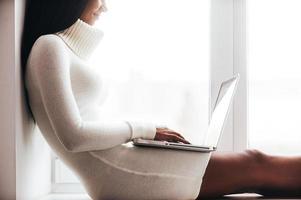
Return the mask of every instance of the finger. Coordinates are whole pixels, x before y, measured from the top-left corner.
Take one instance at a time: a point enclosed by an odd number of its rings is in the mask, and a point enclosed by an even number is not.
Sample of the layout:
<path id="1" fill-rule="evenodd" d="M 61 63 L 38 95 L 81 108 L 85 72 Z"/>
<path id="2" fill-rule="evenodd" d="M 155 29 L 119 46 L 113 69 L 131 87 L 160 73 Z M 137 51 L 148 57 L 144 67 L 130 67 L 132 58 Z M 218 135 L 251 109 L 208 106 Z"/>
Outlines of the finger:
<path id="1" fill-rule="evenodd" d="M 178 133 L 173 131 L 172 133 L 182 138 L 183 139 L 185 139 L 182 135 Z"/>
<path id="2" fill-rule="evenodd" d="M 170 142 L 174 142 L 175 138 L 174 140 L 174 135 L 168 133 L 164 133 L 164 137 L 161 138 L 164 140 Z"/>
<path id="3" fill-rule="evenodd" d="M 171 135 L 171 138 L 172 142 L 183 142 L 185 144 L 190 144 L 190 142 L 186 141 L 188 140 L 183 139 L 180 137 L 176 135 Z"/>
<path id="4" fill-rule="evenodd" d="M 164 132 L 166 132 L 164 133 L 176 135 L 182 138 L 183 139 L 185 139 L 182 135 L 170 129 L 164 130 Z"/>
<path id="5" fill-rule="evenodd" d="M 184 139 L 182 139 L 181 142 L 183 142 L 185 144 L 191 144 L 188 140 Z"/>
<path id="6" fill-rule="evenodd" d="M 183 142 L 185 144 L 190 144 L 188 141 L 177 136 L 176 135 L 177 139 L 177 142 Z"/>
<path id="7" fill-rule="evenodd" d="M 154 138 L 157 140 L 162 141 L 172 141 L 171 138 L 172 135 L 169 134 L 165 132 L 160 132 L 160 134 L 156 134 L 159 136 Z"/>

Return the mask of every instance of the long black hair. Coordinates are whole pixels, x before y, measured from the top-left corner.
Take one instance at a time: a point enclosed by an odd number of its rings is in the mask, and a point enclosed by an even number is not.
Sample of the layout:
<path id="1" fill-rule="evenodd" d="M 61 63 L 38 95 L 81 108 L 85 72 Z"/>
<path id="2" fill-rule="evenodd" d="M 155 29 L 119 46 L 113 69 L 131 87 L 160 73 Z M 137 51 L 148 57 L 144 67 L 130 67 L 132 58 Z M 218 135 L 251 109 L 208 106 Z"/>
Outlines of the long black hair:
<path id="1" fill-rule="evenodd" d="M 59 31 L 63 30 L 71 26 L 79 18 L 86 7 L 88 0 L 27 0 L 26 3 L 24 24 L 22 37 L 21 52 L 21 70 L 23 81 L 24 83 L 24 77 L 26 69 L 26 64 L 31 50 L 34 43 L 39 37 L 43 35 L 55 33 Z M 27 93 L 25 92 L 26 99 L 28 103 Z"/>

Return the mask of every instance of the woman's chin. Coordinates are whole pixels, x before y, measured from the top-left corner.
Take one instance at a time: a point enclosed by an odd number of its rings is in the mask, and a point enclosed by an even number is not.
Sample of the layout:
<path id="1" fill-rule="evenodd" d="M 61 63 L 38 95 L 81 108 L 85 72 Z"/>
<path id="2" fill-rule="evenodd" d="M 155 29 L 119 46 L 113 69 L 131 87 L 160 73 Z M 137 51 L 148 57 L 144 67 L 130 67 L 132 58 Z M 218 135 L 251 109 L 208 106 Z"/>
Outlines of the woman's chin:
<path id="1" fill-rule="evenodd" d="M 95 17 L 92 19 L 90 24 L 93 25 L 95 25 L 96 22 L 99 21 L 99 16 L 97 17 Z"/>
<path id="2" fill-rule="evenodd" d="M 97 23 L 97 19 L 92 19 L 94 20 L 90 20 L 88 24 L 92 26 L 95 25 L 96 21 Z"/>

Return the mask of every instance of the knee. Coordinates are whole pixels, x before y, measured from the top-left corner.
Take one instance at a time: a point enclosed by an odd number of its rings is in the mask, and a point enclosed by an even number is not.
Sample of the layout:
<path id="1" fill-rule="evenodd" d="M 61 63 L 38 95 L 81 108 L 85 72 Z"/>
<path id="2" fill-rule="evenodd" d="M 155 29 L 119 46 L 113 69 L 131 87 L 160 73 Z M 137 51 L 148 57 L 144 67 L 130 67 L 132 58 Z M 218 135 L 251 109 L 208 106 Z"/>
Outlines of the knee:
<path id="1" fill-rule="evenodd" d="M 253 149 L 249 149 L 244 152 L 245 153 L 247 158 L 250 162 L 251 165 L 251 163 L 257 166 L 262 166 L 266 165 L 269 159 L 267 154 L 266 154 L 259 150 Z"/>
<path id="2" fill-rule="evenodd" d="M 247 150 L 244 152 L 247 158 L 247 165 L 250 173 L 253 179 L 252 182 L 253 186 L 257 188 L 261 186 L 261 184 L 263 184 L 265 177 L 267 173 L 270 169 L 269 162 L 269 156 L 266 154 L 258 150 L 252 150 L 254 149 L 250 150 Z"/>

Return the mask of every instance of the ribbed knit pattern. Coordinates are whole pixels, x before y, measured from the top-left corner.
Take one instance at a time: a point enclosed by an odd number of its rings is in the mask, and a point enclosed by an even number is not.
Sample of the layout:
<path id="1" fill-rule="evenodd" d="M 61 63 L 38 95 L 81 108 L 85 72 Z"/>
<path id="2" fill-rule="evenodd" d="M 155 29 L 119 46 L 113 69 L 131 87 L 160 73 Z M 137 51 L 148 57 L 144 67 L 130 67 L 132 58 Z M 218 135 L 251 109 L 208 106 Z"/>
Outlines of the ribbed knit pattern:
<path id="1" fill-rule="evenodd" d="M 56 33 L 59 36 L 63 39 L 66 43 L 74 52 L 77 55 L 83 59 L 88 59 L 94 50 L 98 45 L 104 35 L 103 31 L 95 27 L 88 24 L 80 19 L 78 19 L 72 26 L 60 32 Z"/>
<path id="2" fill-rule="evenodd" d="M 155 200 L 170 199 L 174 200 L 195 199 L 201 186 L 202 178 L 209 159 L 209 153 L 200 153 L 184 151 L 175 151 L 164 149 L 140 148 L 133 145 L 130 140 L 134 138 L 154 139 L 156 132 L 156 125 L 150 122 L 131 120 L 114 120 L 103 114 L 101 106 L 97 103 L 102 94 L 103 84 L 99 75 L 85 61 L 96 47 L 103 35 L 100 30 L 78 20 L 72 26 L 57 34 L 50 34 L 44 35 L 37 39 L 32 48 L 26 68 L 25 84 L 28 94 L 30 107 L 39 128 L 45 140 L 58 157 L 75 173 L 92 199 L 96 200 L 111 199 L 134 200 Z"/>

